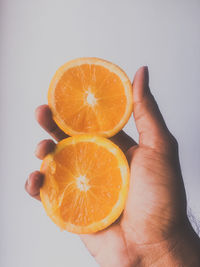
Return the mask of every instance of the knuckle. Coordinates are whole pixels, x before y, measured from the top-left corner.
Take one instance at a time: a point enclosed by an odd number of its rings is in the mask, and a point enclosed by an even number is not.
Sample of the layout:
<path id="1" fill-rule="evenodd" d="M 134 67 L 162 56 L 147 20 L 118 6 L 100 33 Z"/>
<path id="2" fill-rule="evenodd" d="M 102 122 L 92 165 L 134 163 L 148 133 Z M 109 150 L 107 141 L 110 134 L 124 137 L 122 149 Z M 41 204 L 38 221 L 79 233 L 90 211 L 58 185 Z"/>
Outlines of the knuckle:
<path id="1" fill-rule="evenodd" d="M 173 146 L 177 148 L 178 148 L 178 143 L 176 138 L 171 134 L 170 141 L 172 145 Z"/>
<path id="2" fill-rule="evenodd" d="M 171 150 L 173 152 L 177 152 L 178 150 L 178 143 L 176 138 L 170 133 L 167 139 L 167 143 L 170 151 Z"/>

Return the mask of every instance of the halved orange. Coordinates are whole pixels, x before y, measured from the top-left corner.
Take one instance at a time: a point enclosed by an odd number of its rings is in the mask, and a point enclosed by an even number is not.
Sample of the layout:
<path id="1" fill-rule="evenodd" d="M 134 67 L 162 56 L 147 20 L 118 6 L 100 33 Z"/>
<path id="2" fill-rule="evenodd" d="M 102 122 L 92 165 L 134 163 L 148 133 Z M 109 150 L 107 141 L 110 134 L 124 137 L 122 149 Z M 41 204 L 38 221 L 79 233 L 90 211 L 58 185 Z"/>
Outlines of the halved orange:
<path id="1" fill-rule="evenodd" d="M 51 81 L 48 93 L 48 103 L 52 111 L 53 117 L 59 127 L 66 133 L 71 136 L 79 134 L 91 133 L 107 137 L 111 137 L 124 127 L 130 117 L 132 110 L 132 90 L 131 83 L 124 71 L 114 64 L 105 60 L 97 58 L 79 58 L 68 62 L 59 68 Z"/>
<path id="2" fill-rule="evenodd" d="M 40 190 L 41 199 L 47 214 L 61 229 L 80 234 L 91 233 L 104 229 L 116 220 L 121 213 L 124 207 L 129 185 L 129 168 L 126 158 L 121 150 L 113 143 L 105 138 L 93 135 L 79 135 L 67 138 L 59 142 L 54 152 L 48 155 L 43 161 L 41 168 L 41 172 L 45 174 L 44 183 Z"/>

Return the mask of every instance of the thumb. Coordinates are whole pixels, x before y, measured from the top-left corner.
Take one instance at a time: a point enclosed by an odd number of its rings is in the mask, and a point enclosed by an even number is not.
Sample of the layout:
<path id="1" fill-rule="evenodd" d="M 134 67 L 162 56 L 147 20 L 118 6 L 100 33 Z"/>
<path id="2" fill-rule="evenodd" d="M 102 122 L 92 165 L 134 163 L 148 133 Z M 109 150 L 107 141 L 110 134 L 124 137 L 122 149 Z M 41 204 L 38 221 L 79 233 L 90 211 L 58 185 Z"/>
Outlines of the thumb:
<path id="1" fill-rule="evenodd" d="M 154 149 L 160 152 L 165 152 L 169 148 L 171 143 L 174 143 L 175 139 L 171 134 L 168 129 L 165 123 L 161 113 L 155 100 L 149 89 L 149 78 L 148 67 L 141 67 L 136 73 L 133 83 L 133 113 L 135 120 L 137 129 L 139 133 L 139 145 L 144 145 Z"/>

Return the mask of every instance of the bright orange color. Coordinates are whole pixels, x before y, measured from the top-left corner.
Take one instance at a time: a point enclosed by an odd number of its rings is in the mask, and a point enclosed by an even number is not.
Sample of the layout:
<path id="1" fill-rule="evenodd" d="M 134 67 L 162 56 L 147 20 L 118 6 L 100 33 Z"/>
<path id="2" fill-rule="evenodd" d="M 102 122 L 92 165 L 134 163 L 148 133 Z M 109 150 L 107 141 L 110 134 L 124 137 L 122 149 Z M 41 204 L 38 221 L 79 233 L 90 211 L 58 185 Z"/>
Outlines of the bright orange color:
<path id="1" fill-rule="evenodd" d="M 132 92 L 131 83 L 124 71 L 114 64 L 98 58 L 77 58 L 79 59 L 72 60 L 60 67 L 55 74 L 51 82 L 48 93 L 48 103 L 52 111 L 54 119 L 60 128 L 66 133 L 73 136 L 79 134 L 91 133 L 107 137 L 112 136 L 122 129 L 127 122 L 132 112 Z"/>
<path id="2" fill-rule="evenodd" d="M 60 228 L 65 229 L 71 232 L 82 234 L 87 233 L 92 233 L 105 228 L 117 219 L 123 210 L 128 190 L 129 180 L 129 169 L 127 161 L 122 151 L 113 143 L 105 138 L 92 135 L 77 135 L 63 140 L 58 143 L 55 151 L 47 156 L 42 163 L 41 170 L 45 175 L 44 183 L 40 191 L 41 200 L 48 215 Z"/>

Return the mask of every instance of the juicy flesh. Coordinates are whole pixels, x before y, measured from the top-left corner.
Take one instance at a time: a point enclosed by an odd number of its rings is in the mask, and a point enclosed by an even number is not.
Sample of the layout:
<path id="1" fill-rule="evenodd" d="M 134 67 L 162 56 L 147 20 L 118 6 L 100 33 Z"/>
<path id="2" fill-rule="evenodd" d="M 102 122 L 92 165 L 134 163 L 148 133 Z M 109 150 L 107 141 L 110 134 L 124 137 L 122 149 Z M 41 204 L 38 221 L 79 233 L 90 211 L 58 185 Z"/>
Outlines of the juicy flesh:
<path id="1" fill-rule="evenodd" d="M 103 219 L 109 214 L 118 200 L 120 191 L 122 184 L 122 180 L 116 157 L 110 152 L 104 148 L 90 142 L 84 143 L 80 143 L 73 145 L 68 145 L 54 156 L 54 160 L 47 167 L 45 174 L 45 181 L 43 187 L 43 191 L 45 191 L 50 202 L 54 201 L 52 210 L 56 210 L 57 215 L 59 211 L 61 219 L 65 222 L 69 222 L 76 225 L 85 226 Z"/>
<path id="2" fill-rule="evenodd" d="M 54 103 L 59 119 L 72 129 L 78 132 L 94 133 L 102 130 L 107 131 L 116 126 L 120 121 L 125 112 L 127 101 L 124 91 L 124 87 L 119 77 L 115 74 L 102 66 L 91 64 L 84 64 L 69 69 L 65 72 L 57 84 L 55 90 L 54 95 L 55 99 Z"/>

